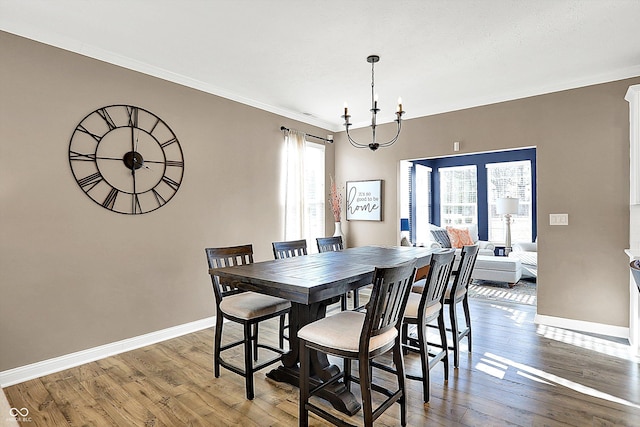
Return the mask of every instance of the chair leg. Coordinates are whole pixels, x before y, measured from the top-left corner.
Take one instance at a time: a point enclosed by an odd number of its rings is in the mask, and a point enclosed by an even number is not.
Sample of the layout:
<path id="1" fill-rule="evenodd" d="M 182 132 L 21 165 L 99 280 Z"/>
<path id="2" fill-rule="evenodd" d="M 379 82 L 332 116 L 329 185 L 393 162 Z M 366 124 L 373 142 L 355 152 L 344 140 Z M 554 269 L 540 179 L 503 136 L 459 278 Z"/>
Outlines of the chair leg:
<path id="1" fill-rule="evenodd" d="M 403 345 L 403 346 L 408 344 L 408 325 L 407 323 L 403 323 L 401 327 L 401 341 Z M 407 355 L 409 351 L 403 347 L 403 355 Z"/>
<path id="2" fill-rule="evenodd" d="M 348 293 L 346 293 L 341 296 L 341 311 L 346 311 L 348 307 L 347 306 Z"/>
<path id="3" fill-rule="evenodd" d="M 371 383 L 372 379 L 371 372 L 370 361 L 366 355 L 361 355 L 359 359 L 359 372 L 362 403 L 362 410 L 364 425 L 367 426 L 373 426 L 373 413 L 372 390 Z"/>
<path id="4" fill-rule="evenodd" d="M 220 371 L 221 343 L 223 322 L 223 318 L 222 314 L 218 311 L 216 318 L 215 332 L 214 343 L 214 375 L 216 378 L 220 377 Z"/>
<path id="5" fill-rule="evenodd" d="M 351 359 L 344 358 L 343 360 L 344 384 L 347 390 L 350 391 L 351 382 L 352 374 Z"/>
<path id="6" fill-rule="evenodd" d="M 279 348 L 284 349 L 284 340 L 285 318 L 286 314 L 284 314 L 279 317 Z"/>
<path id="7" fill-rule="evenodd" d="M 429 362 L 428 357 L 428 346 L 426 332 L 426 325 L 423 319 L 419 319 L 417 327 L 418 341 L 420 347 L 420 352 L 421 364 L 423 375 L 423 399 L 425 403 L 429 402 L 430 396 L 429 384 L 430 384 Z"/>
<path id="8" fill-rule="evenodd" d="M 359 301 L 359 293 L 358 289 L 355 289 L 353 292 L 353 299 L 354 309 L 360 306 Z"/>
<path id="9" fill-rule="evenodd" d="M 438 328 L 440 331 L 440 341 L 442 345 L 442 351 L 444 351 L 444 356 L 442 357 L 442 361 L 444 364 L 444 380 L 447 381 L 449 380 L 449 348 L 447 342 L 447 327 L 444 323 L 444 313 L 441 308 L 438 318 Z"/>
<path id="10" fill-rule="evenodd" d="M 404 370 L 404 363 L 402 355 L 402 345 L 399 339 L 397 343 L 393 350 L 393 358 L 394 364 L 396 368 L 396 372 L 398 384 L 398 388 L 402 393 L 398 401 L 400 405 L 400 412 L 401 426 L 406 426 L 406 382 Z"/>
<path id="11" fill-rule="evenodd" d="M 462 300 L 466 324 L 468 331 L 467 335 L 468 343 L 468 351 L 471 352 L 472 350 L 472 341 L 471 322 L 469 306 L 468 299 L 467 295 L 465 295 L 463 301 Z"/>
<path id="12" fill-rule="evenodd" d="M 444 380 L 448 382 L 449 370 L 449 364 L 448 347 L 446 330 L 446 326 L 444 320 L 444 314 L 441 308 L 438 318 L 438 328 L 440 332 L 440 335 L 442 347 L 442 351 L 444 351 L 443 361 L 444 365 Z"/>
<path id="13" fill-rule="evenodd" d="M 304 340 L 300 339 L 299 341 L 300 345 L 299 352 L 300 367 L 299 376 L 300 381 L 299 386 L 300 391 L 299 408 L 299 427 L 308 427 L 308 412 L 306 405 L 309 399 L 310 366 L 310 357 Z"/>
<path id="14" fill-rule="evenodd" d="M 451 328 L 453 344 L 454 358 L 454 367 L 457 368 L 459 367 L 459 355 L 460 351 L 459 344 L 460 342 L 459 331 L 456 312 L 456 305 L 455 300 L 451 300 L 449 304 L 449 313 Z"/>
<path id="15" fill-rule="evenodd" d="M 251 337 L 252 337 L 252 325 L 248 324 L 244 324 L 244 341 L 245 363 L 245 378 L 246 396 L 248 400 L 253 400 L 254 396 L 253 371 L 253 362 L 252 351 L 253 345 Z"/>
<path id="16" fill-rule="evenodd" d="M 252 337 L 253 349 L 253 358 L 256 362 L 258 359 L 258 323 L 257 323 L 253 325 Z"/>

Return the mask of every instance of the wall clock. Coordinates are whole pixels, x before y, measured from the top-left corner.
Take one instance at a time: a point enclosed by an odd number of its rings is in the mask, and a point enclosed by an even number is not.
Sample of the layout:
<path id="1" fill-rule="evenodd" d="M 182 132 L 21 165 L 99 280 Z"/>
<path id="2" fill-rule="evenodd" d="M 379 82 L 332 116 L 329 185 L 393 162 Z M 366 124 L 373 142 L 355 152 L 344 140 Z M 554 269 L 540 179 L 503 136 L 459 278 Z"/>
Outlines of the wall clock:
<path id="1" fill-rule="evenodd" d="M 69 146 L 69 160 L 72 172 L 79 186 L 94 202 L 111 211 L 123 214 L 144 214 L 155 210 L 165 205 L 178 191 L 183 177 L 184 165 L 182 149 L 176 136 L 167 124 L 156 115 L 144 109 L 129 105 L 112 105 L 97 109 L 86 116 L 75 128 Z"/>

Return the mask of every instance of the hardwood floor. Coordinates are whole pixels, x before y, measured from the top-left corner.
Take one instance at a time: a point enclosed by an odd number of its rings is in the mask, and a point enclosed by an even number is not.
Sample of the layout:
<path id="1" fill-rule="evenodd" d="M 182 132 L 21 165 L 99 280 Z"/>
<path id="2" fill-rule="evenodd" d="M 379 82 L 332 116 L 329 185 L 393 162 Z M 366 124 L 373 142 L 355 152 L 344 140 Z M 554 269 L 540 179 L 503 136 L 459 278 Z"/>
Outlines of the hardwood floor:
<path id="1" fill-rule="evenodd" d="M 451 368 L 449 383 L 444 383 L 442 365 L 431 370 L 431 403 L 423 405 L 420 383 L 408 380 L 408 426 L 640 426 L 640 360 L 629 355 L 628 346 L 616 340 L 532 324 L 536 307 L 517 303 L 472 299 L 473 351 L 470 355 L 464 342 L 459 370 Z M 12 386 L 4 389 L 11 407 L 28 408 L 31 421 L 23 426 L 292 426 L 297 425 L 298 389 L 266 379 L 262 372 L 256 374 L 256 398 L 252 401 L 245 400 L 243 378 L 223 369 L 220 378 L 214 378 L 212 372 L 212 353 L 213 331 L 209 329 Z M 379 419 L 377 426 L 398 426 L 398 408 L 396 404 Z M 275 321 L 261 329 L 261 337 L 276 342 L 277 325 Z M 410 354 L 404 359 L 408 370 L 420 369 L 417 355 Z M 227 334 L 241 336 L 241 330 L 235 324 L 225 324 Z M 311 415 L 310 425 L 326 425 Z M 383 380 L 391 378 L 384 372 L 376 377 Z M 358 385 L 351 387 L 358 396 Z M 243 363 L 238 352 L 238 366 Z M 7 415 L 0 414 L 0 422 Z"/>

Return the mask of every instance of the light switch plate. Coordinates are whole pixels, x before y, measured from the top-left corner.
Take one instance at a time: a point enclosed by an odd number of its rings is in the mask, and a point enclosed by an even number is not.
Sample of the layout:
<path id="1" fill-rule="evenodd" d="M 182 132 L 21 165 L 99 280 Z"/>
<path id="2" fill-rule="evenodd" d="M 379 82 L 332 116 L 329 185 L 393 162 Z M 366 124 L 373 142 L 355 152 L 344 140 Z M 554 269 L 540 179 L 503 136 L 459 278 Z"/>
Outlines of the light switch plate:
<path id="1" fill-rule="evenodd" d="M 549 214 L 549 224 L 552 225 L 568 225 L 568 214 Z"/>

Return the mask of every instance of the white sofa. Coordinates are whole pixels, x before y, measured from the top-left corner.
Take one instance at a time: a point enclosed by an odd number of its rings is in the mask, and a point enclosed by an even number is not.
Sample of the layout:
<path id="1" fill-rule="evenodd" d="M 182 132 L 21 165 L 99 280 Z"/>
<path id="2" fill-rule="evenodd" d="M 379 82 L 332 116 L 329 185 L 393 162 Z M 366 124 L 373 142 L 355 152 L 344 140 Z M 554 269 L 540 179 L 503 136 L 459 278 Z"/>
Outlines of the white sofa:
<path id="1" fill-rule="evenodd" d="M 523 277 L 530 278 L 537 278 L 537 242 L 523 242 L 521 243 L 514 243 L 512 246 L 512 252 L 509 253 L 509 257 L 512 258 L 519 259 L 522 265 Z"/>
<path id="2" fill-rule="evenodd" d="M 495 250 L 495 245 L 487 241 L 482 241 L 478 239 L 477 225 L 471 225 L 466 227 L 469 231 L 470 237 L 479 247 L 478 257 L 472 274 L 472 278 L 478 280 L 483 280 L 495 282 L 507 282 L 511 288 L 515 283 L 517 283 L 525 272 L 521 260 L 515 257 L 510 258 L 506 257 L 496 257 L 494 252 Z M 442 231 L 446 232 L 446 228 L 431 225 L 431 230 L 442 233 Z M 435 241 L 430 244 L 430 248 L 444 248 L 442 243 Z M 461 252 L 461 249 L 456 249 L 457 261 Z M 432 232 L 434 240 L 437 238 Z M 464 228 L 462 225 L 455 228 Z M 457 263 L 453 268 L 457 268 Z"/>
<path id="3" fill-rule="evenodd" d="M 487 241 L 483 241 L 479 240 L 477 225 L 474 224 L 466 226 L 460 225 L 454 227 L 457 228 L 468 228 L 471 239 L 472 237 L 473 242 L 478 244 L 479 249 L 478 256 L 494 256 L 494 252 L 495 248 L 493 244 Z M 443 244 L 435 240 L 432 232 L 432 237 L 433 241 L 429 243 L 429 247 L 434 248 L 441 248 L 445 247 Z M 436 230 L 436 231 L 443 230 L 446 234 L 446 228 L 441 227 L 431 224 L 430 225 L 431 231 Z M 461 249 L 456 249 L 456 256 L 459 257 L 461 253 Z"/>

